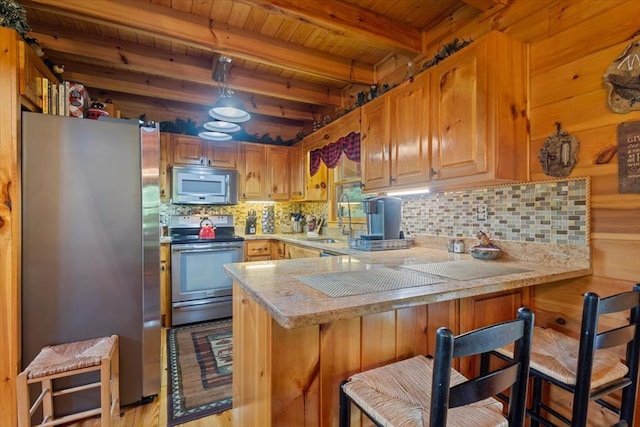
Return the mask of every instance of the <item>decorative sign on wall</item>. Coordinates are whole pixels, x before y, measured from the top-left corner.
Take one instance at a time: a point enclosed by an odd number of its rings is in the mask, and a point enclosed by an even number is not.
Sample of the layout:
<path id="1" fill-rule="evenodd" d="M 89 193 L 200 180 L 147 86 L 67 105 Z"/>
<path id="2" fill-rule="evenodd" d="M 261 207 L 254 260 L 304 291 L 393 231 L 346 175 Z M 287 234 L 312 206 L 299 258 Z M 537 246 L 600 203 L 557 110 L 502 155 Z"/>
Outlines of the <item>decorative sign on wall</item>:
<path id="1" fill-rule="evenodd" d="M 538 156 L 545 174 L 556 177 L 565 177 L 569 175 L 577 162 L 577 154 L 579 150 L 579 142 L 576 137 L 571 135 L 565 130 L 561 129 L 561 124 L 556 122 L 557 131 L 546 139 L 544 147 L 540 151 Z"/>
<path id="2" fill-rule="evenodd" d="M 626 113 L 632 110 L 640 110 L 640 41 L 636 41 L 628 45 L 625 50 L 607 69 L 603 77 L 604 86 L 607 88 L 608 96 L 607 102 L 611 111 L 617 113 Z"/>
<path id="3" fill-rule="evenodd" d="M 618 185 L 620 193 L 640 193 L 640 122 L 632 122 L 630 123 L 622 123 L 618 125 L 618 159 L 619 183 Z"/>

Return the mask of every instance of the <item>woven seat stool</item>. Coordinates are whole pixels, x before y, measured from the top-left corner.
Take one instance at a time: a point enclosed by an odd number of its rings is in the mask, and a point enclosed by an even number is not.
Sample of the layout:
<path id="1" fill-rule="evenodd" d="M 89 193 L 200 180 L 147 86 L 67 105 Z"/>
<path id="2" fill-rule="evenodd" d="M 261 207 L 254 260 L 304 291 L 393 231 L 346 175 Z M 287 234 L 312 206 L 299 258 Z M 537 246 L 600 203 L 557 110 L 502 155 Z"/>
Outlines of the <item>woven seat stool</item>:
<path id="1" fill-rule="evenodd" d="M 530 376 L 533 380 L 531 408 L 526 411 L 532 427 L 542 425 L 550 427 L 560 424 L 576 427 L 585 427 L 589 424 L 589 403 L 593 401 L 617 415 L 616 426 L 633 426 L 640 367 L 640 283 L 633 285 L 633 290 L 606 297 L 589 292 L 583 296 L 582 320 L 579 340 L 549 328 L 535 327 L 530 363 Z M 551 385 L 573 394 L 570 419 L 548 396 Z M 507 346 L 490 354 L 504 360 L 513 360 L 513 347 Z M 622 396 L 619 404 L 602 399 L 620 389 Z M 489 362 L 487 354 L 483 366 L 487 367 Z M 612 320 L 614 313 L 618 315 L 619 321 Z"/>
<path id="2" fill-rule="evenodd" d="M 42 405 L 42 423 L 37 426 L 53 426 L 78 420 L 83 418 L 100 415 L 102 427 L 112 426 L 112 418 L 118 415 L 120 410 L 119 389 L 119 344 L 117 335 L 44 347 L 34 359 L 17 378 L 18 422 L 19 427 L 31 427 L 32 417 L 38 408 Z M 100 387 L 100 407 L 55 418 L 54 409 L 54 397 Z M 99 381 L 54 391 L 53 381 L 58 379 L 86 373 L 99 370 Z M 29 384 L 41 383 L 41 392 L 32 405 L 29 394 Z"/>

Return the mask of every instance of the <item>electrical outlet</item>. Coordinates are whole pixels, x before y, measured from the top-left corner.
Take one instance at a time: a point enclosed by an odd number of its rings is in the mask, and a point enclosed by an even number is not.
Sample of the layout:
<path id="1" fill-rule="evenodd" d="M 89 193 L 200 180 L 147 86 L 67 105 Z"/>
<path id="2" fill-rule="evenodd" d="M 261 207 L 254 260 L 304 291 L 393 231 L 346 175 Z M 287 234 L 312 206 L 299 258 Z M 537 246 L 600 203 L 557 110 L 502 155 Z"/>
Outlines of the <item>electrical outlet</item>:
<path id="1" fill-rule="evenodd" d="M 486 221 L 488 216 L 487 207 L 483 204 L 478 204 L 476 207 L 476 217 L 477 221 Z"/>

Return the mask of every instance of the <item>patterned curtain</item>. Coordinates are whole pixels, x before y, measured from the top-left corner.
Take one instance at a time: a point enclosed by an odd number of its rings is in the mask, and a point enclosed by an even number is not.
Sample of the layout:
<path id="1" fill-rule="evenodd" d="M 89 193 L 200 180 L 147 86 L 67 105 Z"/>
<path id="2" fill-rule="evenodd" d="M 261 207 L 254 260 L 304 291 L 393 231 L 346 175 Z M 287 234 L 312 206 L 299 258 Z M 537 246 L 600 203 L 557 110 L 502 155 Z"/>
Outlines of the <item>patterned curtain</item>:
<path id="1" fill-rule="evenodd" d="M 340 138 L 335 142 L 314 150 L 310 151 L 310 175 L 313 176 L 317 173 L 320 167 L 320 161 L 324 162 L 329 168 L 334 168 L 338 165 L 341 154 L 344 152 L 348 159 L 356 162 L 360 162 L 360 142 L 361 140 L 360 133 L 353 132 L 348 135 Z"/>

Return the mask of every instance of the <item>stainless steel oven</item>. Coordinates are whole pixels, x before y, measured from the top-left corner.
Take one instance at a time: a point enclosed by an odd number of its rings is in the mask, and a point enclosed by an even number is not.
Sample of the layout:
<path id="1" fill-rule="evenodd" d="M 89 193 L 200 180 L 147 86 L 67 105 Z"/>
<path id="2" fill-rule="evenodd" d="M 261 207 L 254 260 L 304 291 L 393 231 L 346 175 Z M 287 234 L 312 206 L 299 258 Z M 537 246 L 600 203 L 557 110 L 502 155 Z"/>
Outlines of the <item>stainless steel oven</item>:
<path id="1" fill-rule="evenodd" d="M 170 225 L 172 240 L 171 248 L 172 290 L 172 325 L 178 325 L 228 317 L 232 316 L 232 280 L 223 270 L 223 264 L 243 262 L 243 238 L 233 234 L 233 215 L 190 215 L 188 216 L 172 216 Z M 216 237 L 202 240 L 199 236 L 200 225 L 205 218 L 214 224 Z"/>

